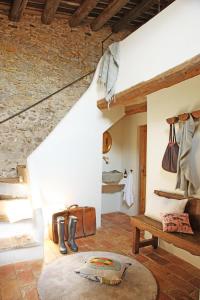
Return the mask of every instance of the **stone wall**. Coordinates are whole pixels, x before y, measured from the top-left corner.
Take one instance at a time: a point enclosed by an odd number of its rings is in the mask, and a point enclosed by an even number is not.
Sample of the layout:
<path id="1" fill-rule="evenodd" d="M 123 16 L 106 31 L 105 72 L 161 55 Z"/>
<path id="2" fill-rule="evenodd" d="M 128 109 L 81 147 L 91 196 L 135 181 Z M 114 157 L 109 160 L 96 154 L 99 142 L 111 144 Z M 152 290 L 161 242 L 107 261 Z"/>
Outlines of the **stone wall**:
<path id="1" fill-rule="evenodd" d="M 98 32 L 91 32 L 88 24 L 73 31 L 68 25 L 67 19 L 58 18 L 50 25 L 45 25 L 41 24 L 40 16 L 34 15 L 25 15 L 22 20 L 18 23 L 9 22 L 7 17 L 2 15 L 0 18 L 0 121 L 43 98 L 88 72 L 94 69 L 102 53 L 102 48 L 101 41 L 105 39 L 110 33 L 110 29 L 106 27 Z M 70 109 L 89 85 L 92 77 L 88 77 L 61 92 L 23 114 L 3 124 L 0 124 L 0 176 L 11 176 L 15 175 L 15 168 L 17 164 L 25 164 L 27 156 L 36 148 Z M 122 34 L 114 35 L 106 42 L 105 47 L 110 43 L 121 39 L 127 33 L 120 33 Z"/>

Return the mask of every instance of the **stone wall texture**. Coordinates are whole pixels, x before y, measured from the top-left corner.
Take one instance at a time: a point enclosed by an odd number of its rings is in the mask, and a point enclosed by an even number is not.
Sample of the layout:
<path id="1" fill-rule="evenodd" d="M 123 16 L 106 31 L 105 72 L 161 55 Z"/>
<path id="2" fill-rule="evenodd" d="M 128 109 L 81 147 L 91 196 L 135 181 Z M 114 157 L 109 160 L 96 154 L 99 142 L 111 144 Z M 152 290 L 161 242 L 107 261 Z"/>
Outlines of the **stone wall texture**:
<path id="1" fill-rule="evenodd" d="M 110 34 L 110 29 L 106 27 L 97 32 L 91 32 L 89 25 L 84 25 L 73 31 L 68 25 L 68 20 L 63 18 L 56 18 L 51 25 L 43 25 L 39 15 L 25 15 L 19 23 L 10 22 L 7 17 L 2 15 L 0 18 L 0 121 L 10 116 L 45 97 L 95 68 L 102 54 L 102 46 L 101 42 Z M 37 106 L 15 118 L 3 124 L 0 124 L 0 177 L 5 176 L 15 176 L 15 169 L 17 164 L 26 164 L 26 158 L 44 139 L 52 130 L 84 92 L 91 81 L 92 76 L 89 76 L 79 82 L 50 98 Z M 103 47 L 107 47 L 111 42 L 120 40 L 125 33 L 110 36 Z"/>

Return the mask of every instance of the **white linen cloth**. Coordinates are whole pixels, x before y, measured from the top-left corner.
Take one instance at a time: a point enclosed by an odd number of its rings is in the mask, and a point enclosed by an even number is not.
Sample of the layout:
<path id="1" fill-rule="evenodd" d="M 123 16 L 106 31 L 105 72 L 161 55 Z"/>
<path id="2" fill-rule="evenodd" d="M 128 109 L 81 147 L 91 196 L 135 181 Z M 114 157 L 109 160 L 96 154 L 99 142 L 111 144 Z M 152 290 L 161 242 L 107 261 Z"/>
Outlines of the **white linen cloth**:
<path id="1" fill-rule="evenodd" d="M 103 55 L 100 67 L 98 79 L 98 83 L 104 87 L 106 91 L 105 98 L 108 103 L 108 104 L 113 100 L 115 92 L 115 85 L 117 80 L 119 68 L 119 43 L 117 42 L 110 45 Z"/>
<path id="2" fill-rule="evenodd" d="M 129 172 L 129 173 L 126 180 L 124 191 L 123 199 L 130 208 L 132 206 L 134 202 L 134 198 L 133 183 L 133 176 L 132 172 Z"/>
<path id="3" fill-rule="evenodd" d="M 185 196 L 191 195 L 190 196 L 195 194 L 197 190 L 197 186 L 196 188 L 195 185 L 192 174 L 192 170 L 190 162 L 190 155 L 192 148 L 192 141 L 195 131 L 195 123 L 191 115 L 190 114 L 190 118 L 186 121 L 182 125 L 178 134 L 178 138 L 177 141 L 179 145 L 179 154 L 177 166 L 177 178 L 176 189 L 180 189 L 185 192 L 184 193 Z"/>

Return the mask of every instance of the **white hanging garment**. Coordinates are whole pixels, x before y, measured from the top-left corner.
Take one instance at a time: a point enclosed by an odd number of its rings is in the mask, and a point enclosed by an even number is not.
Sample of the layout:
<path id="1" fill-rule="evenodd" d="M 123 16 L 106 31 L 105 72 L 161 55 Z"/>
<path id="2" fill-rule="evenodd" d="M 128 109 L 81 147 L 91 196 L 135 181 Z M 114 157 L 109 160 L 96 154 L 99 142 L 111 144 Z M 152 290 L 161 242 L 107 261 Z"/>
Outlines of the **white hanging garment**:
<path id="1" fill-rule="evenodd" d="M 133 184 L 133 176 L 132 172 L 129 172 L 125 185 L 123 199 L 130 208 L 132 206 L 134 201 Z"/>

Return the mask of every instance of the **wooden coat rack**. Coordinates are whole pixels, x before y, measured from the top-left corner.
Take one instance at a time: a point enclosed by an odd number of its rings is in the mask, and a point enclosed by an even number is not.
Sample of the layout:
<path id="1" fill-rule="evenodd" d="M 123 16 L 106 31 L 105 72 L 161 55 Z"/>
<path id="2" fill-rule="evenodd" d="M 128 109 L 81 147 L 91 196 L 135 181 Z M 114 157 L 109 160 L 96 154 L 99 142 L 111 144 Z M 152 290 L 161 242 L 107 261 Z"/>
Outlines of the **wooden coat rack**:
<path id="1" fill-rule="evenodd" d="M 200 118 L 200 110 L 198 110 L 191 113 L 188 113 L 181 114 L 177 116 L 169 118 L 166 120 L 168 124 L 174 124 L 180 121 L 183 122 L 187 120 L 188 120 L 190 114 L 194 117 L 193 118 L 197 119 Z"/>

